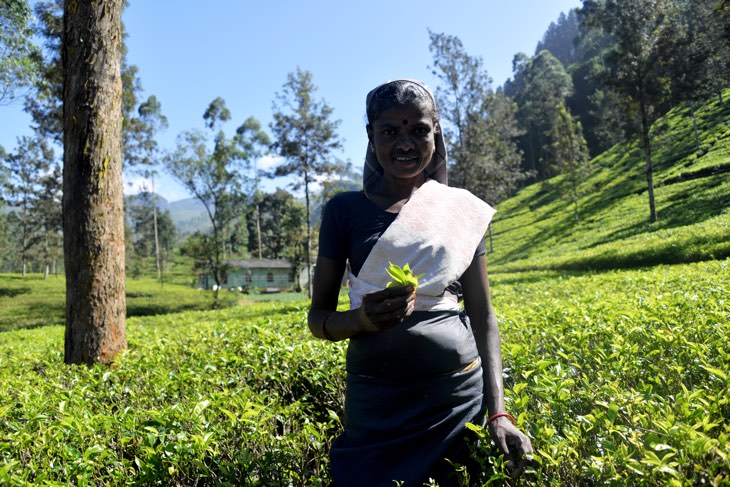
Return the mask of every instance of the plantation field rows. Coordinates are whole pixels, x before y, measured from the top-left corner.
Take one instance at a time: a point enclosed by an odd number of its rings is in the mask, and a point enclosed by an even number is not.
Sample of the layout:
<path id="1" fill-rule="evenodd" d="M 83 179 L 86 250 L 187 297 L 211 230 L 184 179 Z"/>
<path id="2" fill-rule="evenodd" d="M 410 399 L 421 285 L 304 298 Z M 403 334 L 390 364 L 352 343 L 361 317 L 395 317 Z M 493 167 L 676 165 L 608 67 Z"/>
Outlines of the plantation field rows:
<path id="1" fill-rule="evenodd" d="M 0 332 L 14 329 L 31 328 L 53 324 L 63 324 L 65 309 L 65 277 L 52 275 L 47 280 L 40 274 L 29 274 L 25 277 L 19 274 L 0 274 Z M 210 309 L 214 306 L 212 294 L 190 286 L 176 283 L 160 283 L 150 278 L 127 279 L 127 317 L 158 315 L 185 311 Z M 278 295 L 244 295 L 234 292 L 222 291 L 219 295 L 217 306 L 222 308 L 253 301 L 277 299 L 284 300 L 301 299 L 303 295 L 295 293 L 282 293 Z"/>
<path id="2" fill-rule="evenodd" d="M 492 226 L 494 253 L 489 255 L 493 268 L 502 271 L 552 269 L 575 270 L 629 268 L 730 258 L 730 112 L 730 104 L 713 99 L 697 111 L 697 147 L 688 106 L 679 106 L 660 119 L 652 128 L 652 137 L 655 195 L 658 221 L 650 224 L 644 156 L 638 139 L 620 143 L 593 159 L 590 174 L 578 187 L 578 222 L 565 177 L 559 176 L 524 188 L 516 195 L 500 204 Z"/>
<path id="3" fill-rule="evenodd" d="M 311 339 L 306 324 L 307 301 L 255 303 L 218 310 L 135 317 L 128 319 L 129 349 L 112 368 L 63 366 L 63 327 L 57 326 L 0 332 L 0 485 L 328 485 L 328 446 L 341 429 L 345 345 Z M 502 332 L 508 409 L 533 438 L 538 464 L 518 485 L 730 485 L 730 347 L 730 259 L 644 269 L 591 273 L 544 271 L 492 274 L 492 293 Z M 482 478 L 470 480 L 480 485 L 506 478 L 502 460 L 494 457 L 486 441 L 473 450 L 484 466 Z"/>

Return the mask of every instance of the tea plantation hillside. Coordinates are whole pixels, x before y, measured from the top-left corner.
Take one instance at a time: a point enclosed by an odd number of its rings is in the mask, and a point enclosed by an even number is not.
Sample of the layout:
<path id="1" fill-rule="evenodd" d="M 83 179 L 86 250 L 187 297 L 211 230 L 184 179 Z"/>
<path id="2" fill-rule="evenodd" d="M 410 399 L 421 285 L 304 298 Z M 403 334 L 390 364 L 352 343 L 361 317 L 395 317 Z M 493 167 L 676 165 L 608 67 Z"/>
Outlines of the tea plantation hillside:
<path id="1" fill-rule="evenodd" d="M 590 175 L 579 187 L 579 223 L 575 221 L 573 202 L 568 196 L 568 182 L 561 176 L 525 188 L 516 196 L 500 204 L 492 226 L 494 251 L 489 257 L 492 270 L 558 269 L 608 269 L 718 259 L 730 256 L 730 102 L 730 90 L 726 90 L 723 105 L 716 97 L 696 113 L 699 145 L 697 150 L 689 109 L 685 106 L 674 109 L 654 125 L 652 132 L 655 192 L 659 221 L 650 225 L 646 177 L 639 140 L 619 144 L 593 160 Z"/>
<path id="2" fill-rule="evenodd" d="M 501 205 L 494 226 L 494 252 L 490 253 L 492 301 L 500 321 L 507 409 L 533 440 L 536 465 L 519 480 L 510 480 L 503 457 L 496 456 L 481 426 L 468 426 L 481 441 L 472 443 L 472 457 L 483 466 L 477 478 L 461 479 L 461 485 L 581 486 L 730 486 L 730 162 L 730 104 L 713 101 L 697 113 L 701 146 L 697 152 L 686 109 L 679 107 L 658 123 L 654 133 L 659 221 L 649 225 L 644 176 L 637 144 L 621 144 L 594 160 L 594 170 L 581 187 L 580 221 L 576 223 L 560 177 L 527 188 Z M 289 302 L 251 302 L 234 292 L 224 295 L 225 310 L 189 311 L 209 306 L 211 295 L 176 283 L 163 286 L 148 279 L 130 280 L 127 296 L 134 315 L 127 320 L 128 350 L 110 367 L 67 366 L 63 362 L 63 281 L 0 275 L 0 486 L 122 485 L 221 486 L 330 486 L 328 450 L 342 428 L 346 344 L 313 339 L 305 323 L 309 302 L 291 294 Z M 348 306 L 342 293 L 340 310 Z"/>
<path id="3" fill-rule="evenodd" d="M 128 319 L 129 350 L 110 368 L 63 365 L 63 327 L 53 326 L 0 333 L 0 485 L 74 485 L 329 486 L 328 448 L 341 429 L 345 344 L 311 339 L 306 324 L 307 301 L 288 303 L 259 303 L 221 310 L 138 317 Z M 533 439 L 537 465 L 519 484 L 532 486 L 639 485 L 730 485 L 730 356 L 727 345 L 730 338 L 730 260 L 585 274 L 544 271 L 496 274 L 493 280 L 493 300 L 501 322 L 507 407 Z M 475 485 L 497 485 L 507 477 L 502 459 L 494 457 L 487 440 L 473 454 L 484 468 Z M 474 425 L 477 436 L 485 432 Z"/>

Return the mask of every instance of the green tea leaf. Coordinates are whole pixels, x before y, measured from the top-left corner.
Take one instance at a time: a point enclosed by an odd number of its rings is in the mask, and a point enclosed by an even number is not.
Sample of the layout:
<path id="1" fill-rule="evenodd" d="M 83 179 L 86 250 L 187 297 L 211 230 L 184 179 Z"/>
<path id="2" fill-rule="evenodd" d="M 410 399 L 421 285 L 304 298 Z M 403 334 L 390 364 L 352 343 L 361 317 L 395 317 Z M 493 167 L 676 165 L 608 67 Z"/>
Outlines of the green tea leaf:
<path id="1" fill-rule="evenodd" d="M 418 288 L 419 280 L 424 274 L 414 275 L 407 262 L 402 268 L 396 264 L 390 263 L 390 267 L 385 270 L 393 280 L 385 286 L 388 287 L 411 285 L 416 289 Z"/>

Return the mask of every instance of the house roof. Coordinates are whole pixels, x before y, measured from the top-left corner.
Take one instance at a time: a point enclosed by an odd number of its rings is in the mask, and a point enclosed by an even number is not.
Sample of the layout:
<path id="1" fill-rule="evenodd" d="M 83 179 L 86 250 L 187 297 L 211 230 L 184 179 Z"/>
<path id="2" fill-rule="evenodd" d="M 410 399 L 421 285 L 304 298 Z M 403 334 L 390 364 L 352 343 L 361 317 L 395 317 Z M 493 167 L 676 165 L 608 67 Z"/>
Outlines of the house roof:
<path id="1" fill-rule="evenodd" d="M 276 260 L 272 259 L 252 259 L 248 260 L 234 260 L 226 261 L 225 263 L 232 267 L 248 269 L 272 269 L 276 268 L 281 269 L 291 269 L 292 267 L 291 263 L 286 260 L 280 259 Z"/>

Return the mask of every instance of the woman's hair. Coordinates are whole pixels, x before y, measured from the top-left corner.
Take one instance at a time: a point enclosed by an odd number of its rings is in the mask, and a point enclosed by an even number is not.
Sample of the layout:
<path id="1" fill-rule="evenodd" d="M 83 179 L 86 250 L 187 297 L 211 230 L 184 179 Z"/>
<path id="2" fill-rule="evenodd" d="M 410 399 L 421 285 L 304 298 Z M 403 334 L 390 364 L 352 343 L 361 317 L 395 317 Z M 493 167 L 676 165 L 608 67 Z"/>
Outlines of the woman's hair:
<path id="1" fill-rule="evenodd" d="M 394 106 L 415 102 L 425 102 L 426 106 L 430 107 L 432 119 L 435 124 L 438 120 L 438 113 L 433 95 L 423 86 L 420 83 L 408 80 L 396 80 L 382 85 L 373 90 L 369 95 L 367 99 L 366 113 L 369 124 L 373 123 L 380 116 L 382 112 Z"/>

